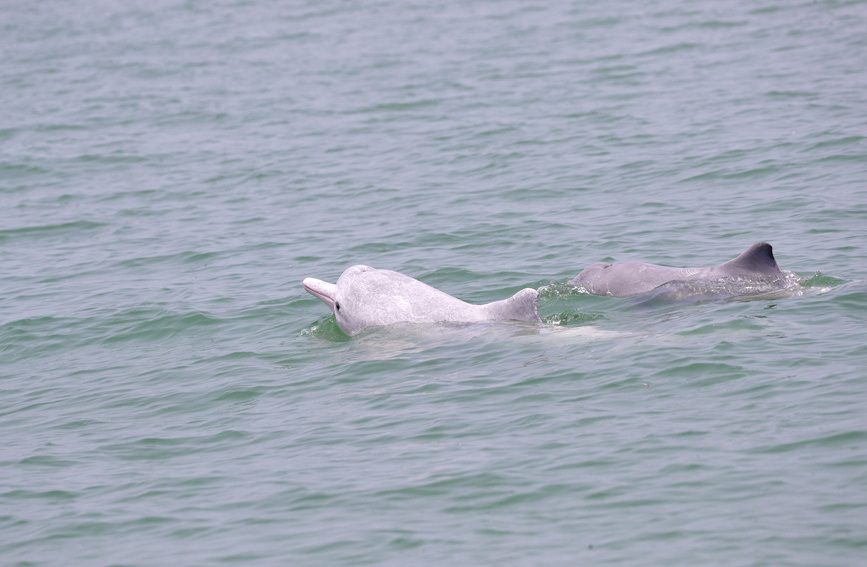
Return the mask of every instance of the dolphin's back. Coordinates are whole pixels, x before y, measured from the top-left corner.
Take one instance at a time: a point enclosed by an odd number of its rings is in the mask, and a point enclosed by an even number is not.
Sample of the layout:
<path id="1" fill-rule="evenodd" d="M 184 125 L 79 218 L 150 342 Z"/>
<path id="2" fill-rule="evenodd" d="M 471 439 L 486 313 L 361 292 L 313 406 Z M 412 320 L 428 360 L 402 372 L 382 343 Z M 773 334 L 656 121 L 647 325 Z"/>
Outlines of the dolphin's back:
<path id="1" fill-rule="evenodd" d="M 697 270 L 686 268 L 677 268 L 662 266 L 640 262 L 602 262 L 590 265 L 569 282 L 572 285 L 581 286 L 588 292 L 595 295 L 626 297 L 647 292 L 670 281 L 689 278 Z"/>
<path id="2" fill-rule="evenodd" d="M 338 280 L 336 297 L 332 304 L 338 326 L 348 334 L 353 334 L 369 326 L 381 326 L 402 323 L 418 324 L 454 322 L 459 323 L 474 323 L 511 320 L 530 321 L 540 321 L 536 307 L 537 291 L 530 289 L 525 289 L 508 299 L 484 305 L 470 304 L 402 273 L 359 265 L 347 269 Z M 309 287 L 310 291 L 328 303 L 324 294 L 315 294 L 320 290 Z"/>
<path id="3" fill-rule="evenodd" d="M 758 242 L 734 259 L 716 266 L 704 268 L 677 268 L 639 262 L 598 263 L 587 267 L 569 283 L 582 287 L 591 294 L 621 297 L 628 297 L 645 293 L 672 282 L 705 282 L 709 281 L 731 283 L 742 285 L 754 281 L 768 283 L 781 282 L 784 277 L 774 258 L 771 245 L 766 242 Z"/>

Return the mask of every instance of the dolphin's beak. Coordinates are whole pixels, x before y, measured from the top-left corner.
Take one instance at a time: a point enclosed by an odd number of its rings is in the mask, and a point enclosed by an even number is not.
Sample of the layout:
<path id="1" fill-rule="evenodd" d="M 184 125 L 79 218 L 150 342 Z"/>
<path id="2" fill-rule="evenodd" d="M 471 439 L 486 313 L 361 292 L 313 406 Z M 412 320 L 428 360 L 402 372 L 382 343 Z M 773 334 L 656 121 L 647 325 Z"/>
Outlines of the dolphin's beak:
<path id="1" fill-rule="evenodd" d="M 305 278 L 302 283 L 306 291 L 320 299 L 334 312 L 337 293 L 337 285 L 313 278 Z"/>

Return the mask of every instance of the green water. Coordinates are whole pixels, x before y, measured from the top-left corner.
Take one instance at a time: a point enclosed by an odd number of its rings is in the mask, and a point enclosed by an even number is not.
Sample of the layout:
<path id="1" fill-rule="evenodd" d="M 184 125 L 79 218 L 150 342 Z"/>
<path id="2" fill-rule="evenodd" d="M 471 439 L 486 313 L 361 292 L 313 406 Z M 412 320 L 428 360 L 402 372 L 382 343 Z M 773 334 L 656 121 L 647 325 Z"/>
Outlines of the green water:
<path id="1" fill-rule="evenodd" d="M 867 98 L 867 2 L 553 2 L 538 6 L 517 2 L 89 2 L 48 0 L 0 7 L 0 565 L 858 565 L 867 554 Z M 335 281 L 345 267 L 359 263 L 403 272 L 469 302 L 485 303 L 545 285 L 538 308 L 546 323 L 375 329 L 349 339 L 323 304 L 303 290 L 303 277 Z M 638 260 L 680 266 L 716 265 L 763 239 L 772 243 L 779 265 L 801 281 L 796 296 L 748 301 L 665 302 L 592 297 L 564 283 L 597 260 Z"/>

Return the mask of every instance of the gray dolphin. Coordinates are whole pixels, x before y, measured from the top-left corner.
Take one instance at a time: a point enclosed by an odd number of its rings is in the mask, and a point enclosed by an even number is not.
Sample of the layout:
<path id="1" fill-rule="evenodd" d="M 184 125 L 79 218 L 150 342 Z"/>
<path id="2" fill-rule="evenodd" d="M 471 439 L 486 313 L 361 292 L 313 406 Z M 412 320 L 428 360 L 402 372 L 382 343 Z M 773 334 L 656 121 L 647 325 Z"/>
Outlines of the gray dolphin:
<path id="1" fill-rule="evenodd" d="M 343 332 L 352 336 L 367 327 L 403 323 L 433 323 L 452 322 L 469 323 L 511 320 L 541 322 L 537 308 L 538 291 L 531 289 L 523 289 L 510 298 L 483 305 L 469 304 L 408 276 L 397 272 L 357 265 L 346 269 L 335 284 L 312 278 L 305 278 L 302 283 L 307 291 L 321 300 L 333 311 L 338 325 Z"/>
<path id="2" fill-rule="evenodd" d="M 788 283 L 786 276 L 779 268 L 774 258 L 771 245 L 760 241 L 735 258 L 718 266 L 698 268 L 677 268 L 637 262 L 599 263 L 590 265 L 568 283 L 583 288 L 591 294 L 604 296 L 629 297 L 644 294 L 671 282 L 701 282 L 702 286 L 690 286 L 699 291 L 713 290 L 713 296 L 734 296 L 757 291 L 765 291 L 774 287 L 785 287 Z"/>

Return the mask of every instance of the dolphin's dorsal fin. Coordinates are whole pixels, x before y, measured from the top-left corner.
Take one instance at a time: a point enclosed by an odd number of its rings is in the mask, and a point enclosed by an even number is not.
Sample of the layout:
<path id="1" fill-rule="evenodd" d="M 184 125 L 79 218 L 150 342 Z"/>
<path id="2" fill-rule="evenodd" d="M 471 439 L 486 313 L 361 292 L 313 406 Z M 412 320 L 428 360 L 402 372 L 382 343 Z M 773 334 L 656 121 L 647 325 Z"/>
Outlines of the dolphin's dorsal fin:
<path id="1" fill-rule="evenodd" d="M 732 260 L 723 264 L 721 268 L 741 273 L 759 273 L 763 275 L 779 275 L 781 271 L 778 266 L 772 252 L 772 246 L 766 242 L 760 242 L 753 245 L 747 250 Z"/>
<path id="2" fill-rule="evenodd" d="M 484 307 L 492 318 L 497 319 L 506 319 L 526 321 L 540 321 L 537 307 L 538 291 L 528 288 L 520 291 L 511 297 L 507 299 L 488 304 Z"/>

